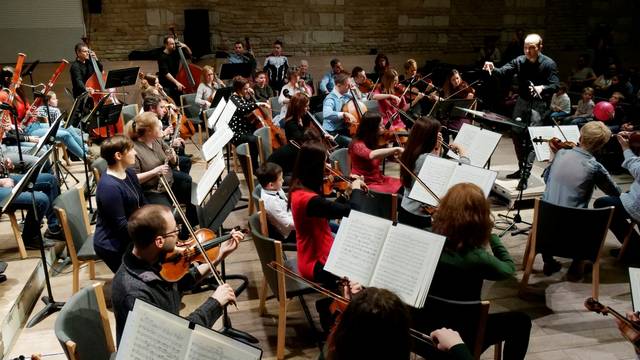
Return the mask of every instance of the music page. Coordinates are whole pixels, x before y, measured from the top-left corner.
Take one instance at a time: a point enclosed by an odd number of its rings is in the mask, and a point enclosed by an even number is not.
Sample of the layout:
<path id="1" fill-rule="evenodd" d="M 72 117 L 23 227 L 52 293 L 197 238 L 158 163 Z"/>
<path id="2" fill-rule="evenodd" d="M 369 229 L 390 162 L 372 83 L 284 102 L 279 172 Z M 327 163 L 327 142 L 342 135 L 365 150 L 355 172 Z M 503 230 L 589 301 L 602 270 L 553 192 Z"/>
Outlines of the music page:
<path id="1" fill-rule="evenodd" d="M 207 120 L 207 127 L 210 129 L 214 129 L 216 124 L 226 105 L 226 101 L 225 101 L 224 97 L 223 97 L 215 108 L 213 112 L 209 117 Z"/>
<path id="2" fill-rule="evenodd" d="M 448 183 L 458 163 L 454 161 L 447 160 L 436 156 L 428 155 L 425 160 L 422 167 L 417 175 L 438 197 L 442 197 L 448 189 Z M 426 190 L 416 181 L 409 195 L 410 198 L 430 205 L 436 205 L 439 203 Z"/>
<path id="3" fill-rule="evenodd" d="M 462 126 L 458 134 L 453 142 L 462 146 L 467 151 L 471 166 L 472 165 L 482 167 L 486 164 L 494 152 L 501 138 L 501 134 L 480 128 L 476 126 L 464 123 Z M 448 151 L 447 156 L 455 159 L 459 159 L 459 156 L 452 151 Z"/>
<path id="4" fill-rule="evenodd" d="M 631 291 L 632 299 L 633 311 L 636 312 L 640 311 L 640 268 L 629 267 L 629 275 Z"/>
<path id="5" fill-rule="evenodd" d="M 472 183 L 480 187 L 485 195 L 485 197 L 488 197 L 497 176 L 497 172 L 479 167 L 472 166 L 464 164 L 458 164 L 449 183 L 449 188 L 459 183 Z"/>
<path id="6" fill-rule="evenodd" d="M 206 328 L 196 324 L 191 337 L 191 342 L 186 357 L 189 360 L 256 360 L 261 358 L 262 350 L 251 346 L 244 343 L 221 334 L 211 329 Z"/>

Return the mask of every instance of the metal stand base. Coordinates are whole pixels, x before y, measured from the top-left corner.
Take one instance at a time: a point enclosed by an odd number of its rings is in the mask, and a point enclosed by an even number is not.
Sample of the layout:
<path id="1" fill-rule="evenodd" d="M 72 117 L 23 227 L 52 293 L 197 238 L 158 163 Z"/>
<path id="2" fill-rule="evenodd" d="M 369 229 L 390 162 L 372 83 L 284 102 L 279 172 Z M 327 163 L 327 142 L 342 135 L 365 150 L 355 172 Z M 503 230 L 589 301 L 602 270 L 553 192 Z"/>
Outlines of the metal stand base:
<path id="1" fill-rule="evenodd" d="M 31 328 L 50 315 L 62 309 L 64 302 L 58 302 L 51 300 L 48 296 L 44 296 L 40 299 L 45 303 L 45 308 L 32 317 L 32 319 L 27 323 L 26 327 Z"/>

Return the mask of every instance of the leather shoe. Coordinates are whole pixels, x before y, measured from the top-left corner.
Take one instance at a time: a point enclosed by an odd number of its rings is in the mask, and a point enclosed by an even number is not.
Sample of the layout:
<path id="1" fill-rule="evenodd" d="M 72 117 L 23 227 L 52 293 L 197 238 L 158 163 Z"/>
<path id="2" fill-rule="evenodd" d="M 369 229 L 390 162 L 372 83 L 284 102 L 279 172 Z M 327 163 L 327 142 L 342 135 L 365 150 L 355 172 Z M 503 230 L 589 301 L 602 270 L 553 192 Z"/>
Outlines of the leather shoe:
<path id="1" fill-rule="evenodd" d="M 34 238 L 35 239 L 25 240 L 24 242 L 25 248 L 31 250 L 38 250 L 40 249 L 40 245 L 38 239 Z M 51 239 L 43 238 L 44 246 L 45 249 L 48 248 L 55 246 L 55 242 Z"/>
<path id="2" fill-rule="evenodd" d="M 516 172 L 509 174 L 505 176 L 508 179 L 519 179 L 521 176 L 521 172 L 522 171 L 518 170 Z"/>
<path id="3" fill-rule="evenodd" d="M 64 241 L 66 240 L 64 234 L 62 230 L 56 231 L 58 232 L 53 232 L 48 229 L 47 229 L 44 234 L 44 238 L 51 239 L 51 240 Z"/>
<path id="4" fill-rule="evenodd" d="M 544 263 L 543 270 L 544 275 L 549 276 L 561 270 L 562 265 L 556 260 L 552 260 Z"/>

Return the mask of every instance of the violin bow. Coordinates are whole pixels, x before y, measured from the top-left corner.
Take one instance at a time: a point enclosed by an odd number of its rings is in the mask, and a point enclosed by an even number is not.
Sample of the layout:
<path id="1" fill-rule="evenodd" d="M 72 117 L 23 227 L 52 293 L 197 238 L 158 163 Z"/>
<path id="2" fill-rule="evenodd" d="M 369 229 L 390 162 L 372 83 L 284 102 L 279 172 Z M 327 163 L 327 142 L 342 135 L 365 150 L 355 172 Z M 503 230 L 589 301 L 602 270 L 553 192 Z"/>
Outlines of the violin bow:
<path id="1" fill-rule="evenodd" d="M 558 129 L 560 133 L 564 139 L 564 141 L 568 141 L 568 139 L 563 131 L 560 126 L 556 119 L 552 118 L 551 119 L 555 125 Z"/>
<path id="2" fill-rule="evenodd" d="M 379 83 L 380 77 L 379 75 L 375 82 L 372 90 L 367 95 L 367 99 L 368 101 L 372 99 L 373 93 L 376 88 L 378 83 Z"/>
<path id="3" fill-rule="evenodd" d="M 397 159 L 398 162 L 401 166 L 404 169 L 411 175 L 413 179 L 421 185 L 438 203 L 440 203 L 440 199 L 429 187 L 426 183 L 425 183 L 411 170 L 399 159 Z"/>
<path id="4" fill-rule="evenodd" d="M 478 83 L 482 80 L 478 79 L 470 84 L 455 92 L 449 96 L 443 99 L 443 101 L 447 101 L 448 100 L 459 93 L 469 88 L 470 88 L 477 83 Z"/>

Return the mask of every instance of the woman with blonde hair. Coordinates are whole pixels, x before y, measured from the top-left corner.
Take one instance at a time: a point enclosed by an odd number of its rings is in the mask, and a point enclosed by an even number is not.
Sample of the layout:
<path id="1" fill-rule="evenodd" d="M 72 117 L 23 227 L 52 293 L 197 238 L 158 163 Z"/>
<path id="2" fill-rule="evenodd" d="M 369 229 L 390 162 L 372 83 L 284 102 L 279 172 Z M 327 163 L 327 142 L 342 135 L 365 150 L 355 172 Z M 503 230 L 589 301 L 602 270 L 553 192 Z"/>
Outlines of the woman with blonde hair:
<path id="1" fill-rule="evenodd" d="M 407 103 L 404 97 L 398 96 L 402 93 L 397 86 L 399 84 L 399 80 L 397 71 L 393 69 L 388 69 L 383 74 L 379 85 L 373 91 L 373 95 L 372 99 L 377 100 L 379 105 L 379 111 L 382 118 L 383 127 L 393 130 L 407 129 L 407 127 L 403 121 L 402 115 L 398 114 L 398 109 L 405 111 L 419 102 L 425 96 L 421 93 L 416 95 L 411 103 Z M 388 125 L 389 121 L 392 124 Z"/>
<path id="2" fill-rule="evenodd" d="M 212 104 L 211 103 L 215 94 L 217 90 L 225 86 L 224 82 L 217 78 L 213 66 L 205 65 L 202 70 L 201 77 L 201 81 L 197 89 L 195 101 L 201 107 L 201 111 L 204 111 L 210 108 Z"/>

